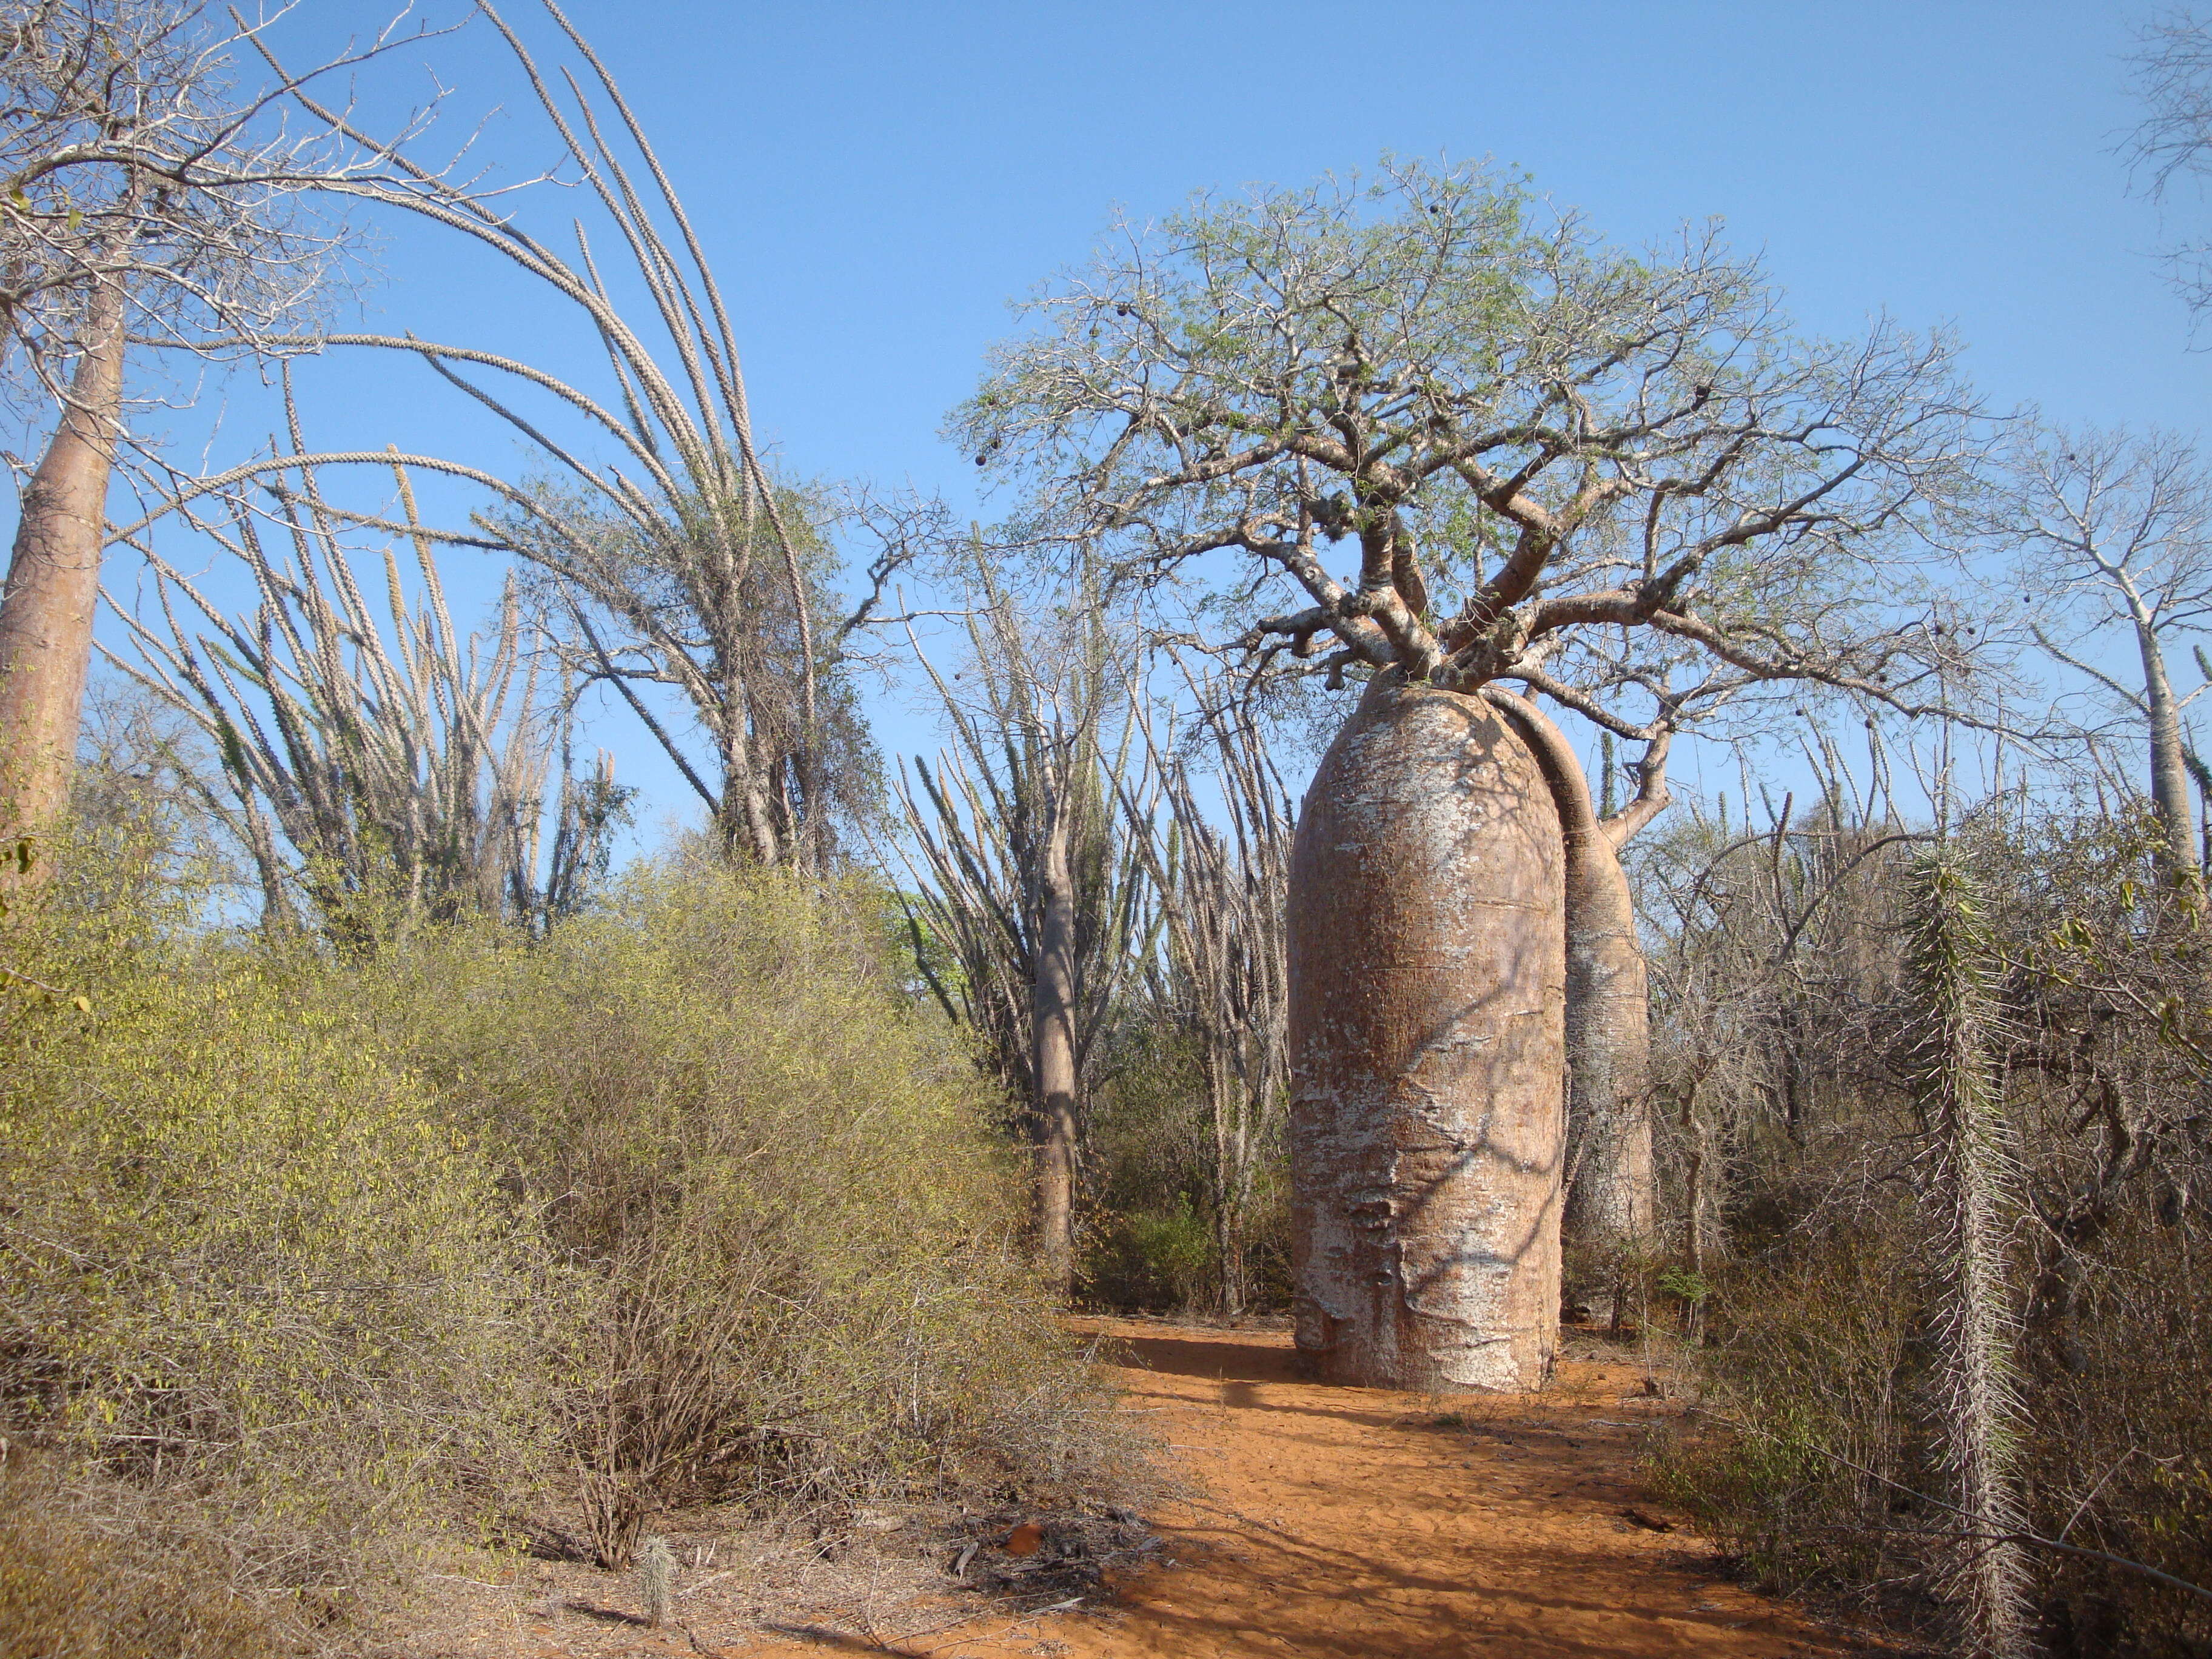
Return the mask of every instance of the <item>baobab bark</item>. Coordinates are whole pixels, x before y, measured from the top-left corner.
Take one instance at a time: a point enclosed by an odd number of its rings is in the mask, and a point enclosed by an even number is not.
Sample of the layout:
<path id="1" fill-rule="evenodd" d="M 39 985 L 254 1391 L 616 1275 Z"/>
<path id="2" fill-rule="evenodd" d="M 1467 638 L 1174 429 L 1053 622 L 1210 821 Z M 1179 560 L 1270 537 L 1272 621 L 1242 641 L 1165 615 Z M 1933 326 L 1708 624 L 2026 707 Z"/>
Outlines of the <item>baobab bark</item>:
<path id="1" fill-rule="evenodd" d="M 1657 1213 L 1649 1096 L 1650 1043 L 1648 975 L 1620 847 L 1665 804 L 1657 770 L 1647 757 L 1645 788 L 1628 810 L 1603 820 L 1595 814 L 1582 767 L 1565 734 L 1533 702 L 1493 685 L 1483 694 L 1505 717 L 1537 760 L 1559 813 L 1564 842 L 1565 915 L 1566 1188 L 1563 1217 L 1565 1240 L 1615 1261 L 1647 1243 Z M 1642 811 L 1654 792 L 1662 799 Z"/>
<path id="2" fill-rule="evenodd" d="M 104 507 L 119 431 L 125 336 L 124 294 L 118 283 L 104 283 L 94 289 L 87 310 L 85 343 L 54 437 L 21 497 L 18 530 L 0 605 L 0 829 L 9 837 L 46 836 L 59 822 L 66 808 L 91 653 L 106 522 Z M 35 883 L 52 867 L 50 860 L 39 859 L 26 878 Z"/>
<path id="3" fill-rule="evenodd" d="M 1033 1074 L 1035 1083 L 1036 1214 L 1041 1266 L 1048 1284 L 1063 1297 L 1070 1291 L 1073 1276 L 1077 1068 L 1074 1032 L 1075 895 L 1068 854 L 1069 823 L 1065 810 L 1054 810 L 1044 839 L 1039 930 L 1036 950 L 1032 1006 Z"/>
<path id="4" fill-rule="evenodd" d="M 1378 678 L 1321 764 L 1299 817 L 1291 864 L 1288 925 L 1292 1222 L 1297 1347 L 1328 1381 L 1410 1389 L 1527 1389 L 1541 1383 L 1557 1347 L 1563 1140 L 1564 894 L 1560 823 L 1542 774 L 1527 747 L 1482 698 L 1401 684 L 1395 672 Z"/>

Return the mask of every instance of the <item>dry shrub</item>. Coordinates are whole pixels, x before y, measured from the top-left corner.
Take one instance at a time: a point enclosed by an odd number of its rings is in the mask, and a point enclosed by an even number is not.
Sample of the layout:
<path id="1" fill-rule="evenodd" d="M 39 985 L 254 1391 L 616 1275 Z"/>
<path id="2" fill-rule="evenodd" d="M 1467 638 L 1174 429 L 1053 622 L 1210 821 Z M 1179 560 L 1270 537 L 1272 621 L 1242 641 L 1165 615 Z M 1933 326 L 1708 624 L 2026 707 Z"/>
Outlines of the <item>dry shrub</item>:
<path id="1" fill-rule="evenodd" d="M 445 1510 L 454 1487 L 500 1464 L 530 1432 L 528 1352 L 517 1321 L 532 1297 L 532 1240 L 515 1228 L 488 1167 L 422 1085 L 360 1040 L 360 1030 L 258 957 L 179 933 L 158 889 L 110 865 L 86 884 L 98 908 L 69 889 L 8 932 L 10 965 L 62 994 L 18 994 L 5 1011 L 0 1109 L 0 1409 L 10 1435 L 155 1489 L 233 1553 L 246 1583 L 290 1592 L 355 1578 L 362 1553 L 404 1522 Z"/>
<path id="2" fill-rule="evenodd" d="M 2201 1205 L 2136 1203 L 2110 1222 L 2097 1243 L 2098 1268 L 2074 1298 L 2063 1344 L 2032 1329 L 2030 1348 L 2044 1351 L 2033 1371 L 2027 1455 L 2038 1495 L 2036 1522 L 2045 1534 L 2147 1565 L 2198 1586 L 2212 1586 L 2212 1231 Z M 2212 1606 L 2142 1575 L 2113 1571 L 2094 1560 L 2061 1556 L 2048 1561 L 2047 1613 L 2057 1651 L 2199 1655 L 2212 1650 Z"/>
<path id="3" fill-rule="evenodd" d="M 381 994 L 390 1036 L 508 1164 L 508 1185 L 542 1220 L 562 1266 L 546 1340 L 597 1559 L 622 1565 L 653 1509 L 701 1496 L 774 1506 L 1005 1486 L 1059 1500 L 1110 1484 L 1122 1451 L 1109 1408 L 1064 1335 L 1019 1244 L 1020 1184 L 990 1124 L 997 1102 L 947 1032 L 897 995 L 873 894 L 681 860 L 633 875 L 601 908 L 526 952 L 463 934 L 394 963 Z"/>
<path id="4" fill-rule="evenodd" d="M 1918 1398 L 1929 1359 L 1908 1242 L 1917 1231 L 1895 1212 L 1867 1225 L 1838 1226 L 1760 1260 L 1719 1266 L 1706 1346 L 1694 1352 L 1707 1407 L 1696 1434 L 1660 1442 L 1651 1461 L 1662 1491 L 1689 1510 L 1756 1580 L 1787 1594 L 1815 1591 L 1918 1622 L 1933 1612 L 1917 1581 L 1928 1534 L 1942 1529 L 1943 1516 L 1904 1500 L 1900 1488 L 1927 1491 L 1934 1439 Z"/>
<path id="5" fill-rule="evenodd" d="M 1961 1565 L 1976 1552 L 1958 1511 L 1960 1474 L 1946 1460 L 1936 1341 L 1943 1257 L 1928 1121 L 1911 1087 L 1909 1007 L 1880 890 L 1837 890 L 1807 931 L 1819 949 L 1773 966 L 1771 916 L 1802 907 L 1834 849 L 1808 836 L 1737 848 L 1695 874 L 1711 915 L 1688 915 L 1669 941 L 1661 1077 L 1675 1097 L 1679 1173 L 1707 1183 L 1682 1206 L 1672 1237 L 1688 1243 L 1692 1219 L 1712 1311 L 1701 1367 L 1718 1420 L 1704 1437 L 1659 1449 L 1660 1475 L 1758 1573 L 1789 1588 L 1816 1589 L 1927 1630 L 1955 1629 Z M 2004 1344 L 2024 1408 L 1990 1425 L 2017 1446 L 2018 1500 L 2027 1531 L 2036 1641 L 2053 1655 L 2192 1656 L 2212 1652 L 2212 1602 L 2137 1569 L 2212 1588 L 2212 916 L 2160 878 L 2145 820 L 2008 809 L 1966 833 L 2004 969 L 1996 1041 L 2017 1195 L 2002 1211 Z M 1760 880 L 1790 890 L 1757 904 Z"/>
<path id="6" fill-rule="evenodd" d="M 119 1528 L 46 1471 L 30 1471 L 19 1454 L 0 1470 L 0 1659 L 267 1659 L 291 1645 L 256 1606 L 233 1592 L 227 1553 L 201 1540 L 163 1534 L 157 1528 Z"/>

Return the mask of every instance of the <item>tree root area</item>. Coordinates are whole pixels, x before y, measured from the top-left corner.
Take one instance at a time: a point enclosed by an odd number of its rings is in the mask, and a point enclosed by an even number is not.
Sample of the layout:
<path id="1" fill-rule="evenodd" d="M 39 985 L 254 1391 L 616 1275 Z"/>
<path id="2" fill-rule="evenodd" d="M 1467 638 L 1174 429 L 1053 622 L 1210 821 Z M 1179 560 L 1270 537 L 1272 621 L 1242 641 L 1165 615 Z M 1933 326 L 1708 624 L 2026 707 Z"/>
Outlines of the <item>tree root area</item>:
<path id="1" fill-rule="evenodd" d="M 1320 1385 L 1302 1378 L 1287 1332 L 1089 1317 L 1076 1323 L 1115 1359 L 1128 1402 L 1166 1447 L 1182 1495 L 1149 1516 L 1146 1546 L 1104 1563 L 1078 1596 L 1025 1595 L 1009 1579 L 952 1586 L 942 1565 L 924 1569 L 936 1585 L 881 1579 L 864 1617 L 825 1595 L 816 1615 L 716 1620 L 704 1595 L 678 1632 L 569 1618 L 538 1625 L 526 1642 L 432 1644 L 447 1654 L 526 1652 L 538 1659 L 668 1653 L 787 1659 L 844 1651 L 948 1659 L 1553 1659 L 1556 1656 L 1749 1659 L 1896 1652 L 1730 1582 L 1718 1556 L 1639 1483 L 1637 1451 L 1653 1425 L 1681 1408 L 1651 1392 L 1642 1367 L 1589 1340 L 1571 1342 L 1552 1387 L 1540 1394 L 1436 1396 Z"/>

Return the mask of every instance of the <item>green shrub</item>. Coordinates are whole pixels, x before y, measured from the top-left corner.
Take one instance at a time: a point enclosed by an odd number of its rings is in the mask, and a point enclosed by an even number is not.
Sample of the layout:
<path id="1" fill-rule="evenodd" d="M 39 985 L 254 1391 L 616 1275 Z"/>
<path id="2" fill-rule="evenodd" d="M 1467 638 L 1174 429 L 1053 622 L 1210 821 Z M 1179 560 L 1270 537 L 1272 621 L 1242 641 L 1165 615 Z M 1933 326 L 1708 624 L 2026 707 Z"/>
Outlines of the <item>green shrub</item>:
<path id="1" fill-rule="evenodd" d="M 584 1528 L 602 1562 L 621 1564 L 652 1510 L 699 1498 L 781 1507 L 929 1493 L 1062 1504 L 1114 1495 L 1131 1463 L 1125 1430 L 1027 1265 L 1019 1174 L 989 1126 L 995 1101 L 948 1034 L 898 994 L 872 894 L 678 860 L 643 871 L 545 940 L 486 921 L 423 932 L 404 948 L 341 960 L 309 937 L 242 940 L 209 928 L 162 884 L 160 859 L 84 856 L 70 878 L 8 922 L 0 1046 L 0 1429 L 54 1455 L 116 1539 L 187 1538 L 266 1606 L 298 1610 L 305 1593 L 362 1584 L 435 1527 Z M 90 1568 L 66 1552 L 21 1568 L 8 1594 L 36 1599 Z"/>
<path id="2" fill-rule="evenodd" d="M 40 979 L 87 986 L 82 999 L 15 1009 L 0 1103 L 0 1407 L 16 1432 L 155 1478 L 229 1514 L 229 1530 L 276 1581 L 295 1585 L 343 1569 L 368 1532 L 420 1509 L 442 1485 L 501 1462 L 527 1431 L 526 1346 L 519 1322 L 533 1294 L 528 1249 L 475 1148 L 422 1085 L 362 1040 L 358 1029 L 269 975 L 252 956 L 184 950 L 147 938 L 119 963 L 90 927 L 46 916 L 44 941 L 18 931 L 11 945 L 43 944 Z"/>
<path id="3" fill-rule="evenodd" d="M 1085 1301 L 1111 1308 L 1160 1312 L 1179 1310 L 1205 1304 L 1218 1277 L 1218 1249 L 1206 1221 L 1186 1206 L 1166 1214 L 1140 1213 L 1109 1216 L 1097 1227 L 1081 1261 L 1079 1289 Z"/>
<path id="4" fill-rule="evenodd" d="M 874 895 L 680 860 L 633 874 L 601 908 L 526 951 L 485 933 L 453 933 L 386 969 L 378 1020 L 474 1133 L 501 1151 L 511 1188 L 542 1220 L 562 1266 L 566 1312 L 547 1335 L 570 1449 L 583 1473 L 593 1552 L 609 1565 L 623 1562 L 651 1509 L 694 1495 L 805 1503 L 984 1483 L 1066 1495 L 1099 1478 L 1114 1437 L 1110 1409 L 1056 1324 L 1020 1242 L 1024 1200 L 1018 1170 L 990 1127 L 997 1101 L 947 1031 L 897 995 Z"/>

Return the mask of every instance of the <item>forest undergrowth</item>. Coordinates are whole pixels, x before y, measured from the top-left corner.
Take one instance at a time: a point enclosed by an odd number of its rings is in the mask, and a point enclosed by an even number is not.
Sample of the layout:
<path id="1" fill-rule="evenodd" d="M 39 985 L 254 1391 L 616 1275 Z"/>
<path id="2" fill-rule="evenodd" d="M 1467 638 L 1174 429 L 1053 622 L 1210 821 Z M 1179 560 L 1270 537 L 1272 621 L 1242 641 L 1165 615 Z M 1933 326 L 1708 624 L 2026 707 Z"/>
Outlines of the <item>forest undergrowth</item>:
<path id="1" fill-rule="evenodd" d="M 1990 1259 L 1984 1264 L 1990 1348 L 1964 1383 L 1954 1373 L 1960 1281 L 1946 1195 L 1942 1123 L 1923 1070 L 1929 1024 L 1912 958 L 1911 866 L 1929 841 L 1832 809 L 1743 837 L 1709 821 L 1680 825 L 1647 856 L 1641 873 L 1654 930 L 1657 1110 L 1668 1168 L 1668 1236 L 1644 1275 L 1666 1319 L 1690 1334 L 1683 1355 L 1705 1400 L 1692 1431 L 1655 1448 L 1653 1474 L 1760 1583 L 1842 1604 L 1953 1650 L 1995 1549 L 2016 1553 L 2017 1652 L 2193 1656 L 2211 1650 L 2212 1528 L 2212 1311 L 2203 1270 L 2212 1238 L 2212 1125 L 2206 1117 L 2208 931 L 2201 887 L 2161 867 L 2148 820 L 2037 808 L 2000 797 L 1953 836 L 1949 851 L 1969 896 L 1962 908 L 1988 994 Z M 2002 1503 L 1977 1513 L 1959 1442 L 1971 1414 Z"/>
<path id="2" fill-rule="evenodd" d="M 1124 1499 L 1142 1475 L 1142 1451 L 1037 1288 L 1023 1246 L 1020 1173 L 992 1124 L 997 1103 L 953 1037 L 901 990 L 883 898 L 866 884 L 747 872 L 682 852 L 635 867 L 546 938 L 484 920 L 390 932 L 244 931 L 209 922 L 218 894 L 146 816 L 82 832 L 43 893 L 9 918 L 0 1030 L 0 1431 L 6 1434 L 0 1652 L 201 1655 L 355 1646 L 404 1614 L 428 1553 L 458 1544 L 582 1556 L 623 1569 L 661 1514 L 708 1501 L 777 1525 L 885 1500 L 975 1501 L 1083 1510 Z"/>

